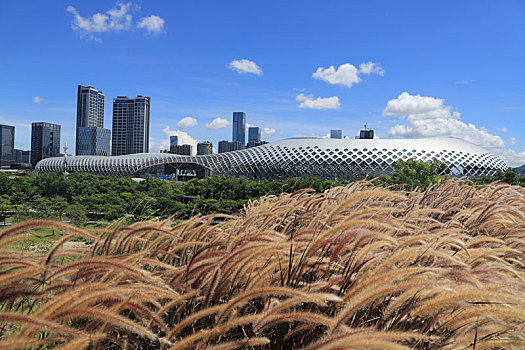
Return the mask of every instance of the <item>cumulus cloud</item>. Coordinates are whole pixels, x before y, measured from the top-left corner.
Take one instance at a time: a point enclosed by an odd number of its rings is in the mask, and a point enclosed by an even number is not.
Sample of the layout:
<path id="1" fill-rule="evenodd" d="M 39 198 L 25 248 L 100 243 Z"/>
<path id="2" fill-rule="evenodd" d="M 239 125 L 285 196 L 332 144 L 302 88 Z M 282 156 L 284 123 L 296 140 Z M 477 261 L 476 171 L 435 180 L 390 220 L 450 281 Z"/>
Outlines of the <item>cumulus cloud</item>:
<path id="1" fill-rule="evenodd" d="M 276 129 L 272 128 L 265 128 L 262 130 L 262 134 L 261 137 L 263 138 L 267 138 L 272 136 L 276 133 Z"/>
<path id="2" fill-rule="evenodd" d="M 383 68 L 380 65 L 373 62 L 368 62 L 364 63 L 359 64 L 359 73 L 366 74 L 364 75 L 369 75 L 373 73 L 382 76 L 384 76 L 385 72 Z"/>
<path id="3" fill-rule="evenodd" d="M 264 74 L 261 68 L 254 62 L 247 59 L 242 59 L 240 60 L 234 60 L 229 63 L 229 69 L 233 70 L 241 74 L 249 73 L 259 75 L 259 76 Z"/>
<path id="4" fill-rule="evenodd" d="M 99 33 L 111 31 L 116 32 L 123 30 L 127 30 L 131 27 L 132 17 L 132 13 L 138 8 L 137 4 L 129 3 L 117 3 L 117 7 L 112 8 L 105 13 L 96 13 L 90 17 L 82 17 L 79 13 L 73 6 L 68 6 L 67 11 L 73 14 L 74 18 L 72 25 L 72 29 L 79 32 L 84 35 L 90 35 L 93 33 Z"/>
<path id="5" fill-rule="evenodd" d="M 191 127 L 198 125 L 198 121 L 194 118 L 188 116 L 183 118 L 177 122 L 177 128 L 182 129 L 188 128 Z"/>
<path id="6" fill-rule="evenodd" d="M 229 126 L 232 124 L 231 122 L 223 118 L 219 117 L 217 117 L 210 123 L 205 124 L 206 127 L 211 130 L 214 130 L 228 127 Z"/>
<path id="7" fill-rule="evenodd" d="M 144 17 L 137 23 L 137 27 L 140 28 L 144 29 L 148 32 L 153 34 L 157 34 L 163 32 L 164 32 L 164 26 L 165 20 L 160 17 L 155 15 L 152 15 L 148 17 Z"/>
<path id="8" fill-rule="evenodd" d="M 489 132 L 485 127 L 478 127 L 471 123 L 466 123 L 460 120 L 461 115 L 450 106 L 446 106 L 443 99 L 418 95 L 412 95 L 404 91 L 400 96 L 387 102 L 387 105 L 382 115 L 402 118 L 404 124 L 396 124 L 389 130 L 388 135 L 392 137 L 417 138 L 434 137 L 457 137 L 487 149 L 500 156 L 510 164 L 516 164 L 525 162 L 525 157 L 514 151 L 506 148 L 502 138 Z"/>
<path id="9" fill-rule="evenodd" d="M 338 97 L 334 96 L 325 98 L 317 97 L 316 99 L 311 95 L 306 95 L 302 93 L 296 96 L 296 101 L 301 102 L 298 107 L 300 108 L 323 109 L 340 109 L 340 102 Z"/>
<path id="10" fill-rule="evenodd" d="M 44 101 L 44 99 L 38 96 L 34 96 L 33 98 L 33 102 L 36 104 L 40 103 Z"/>
<path id="11" fill-rule="evenodd" d="M 163 130 L 164 133 L 168 136 L 178 136 L 178 143 L 182 145 L 183 144 L 188 144 L 193 146 L 192 153 L 193 154 L 195 154 L 198 141 L 192 137 L 186 132 L 178 130 L 171 130 L 169 126 L 166 126 Z M 169 137 L 164 140 L 163 140 L 161 144 L 165 149 L 169 149 Z"/>
<path id="12" fill-rule="evenodd" d="M 115 32 L 126 31 L 132 29 L 133 13 L 140 8 L 137 4 L 130 2 L 122 3 L 117 1 L 117 5 L 104 13 L 99 12 L 87 17 L 82 16 L 74 6 L 67 6 L 67 11 L 73 14 L 72 29 L 80 33 L 82 37 L 96 40 L 100 40 L 93 35 L 94 33 Z M 148 17 L 144 17 L 137 23 L 137 27 L 145 30 L 150 33 L 159 33 L 164 31 L 164 19 L 156 15 L 152 15 Z"/>
<path id="13" fill-rule="evenodd" d="M 360 77 L 361 74 L 368 75 L 372 74 L 372 73 L 383 76 L 385 72 L 383 68 L 379 64 L 371 62 L 367 62 L 359 65 L 359 69 L 349 63 L 342 64 L 336 69 L 333 65 L 327 68 L 319 67 L 317 69 L 313 74 L 313 78 L 322 80 L 331 84 L 337 84 L 349 87 L 362 81 Z"/>

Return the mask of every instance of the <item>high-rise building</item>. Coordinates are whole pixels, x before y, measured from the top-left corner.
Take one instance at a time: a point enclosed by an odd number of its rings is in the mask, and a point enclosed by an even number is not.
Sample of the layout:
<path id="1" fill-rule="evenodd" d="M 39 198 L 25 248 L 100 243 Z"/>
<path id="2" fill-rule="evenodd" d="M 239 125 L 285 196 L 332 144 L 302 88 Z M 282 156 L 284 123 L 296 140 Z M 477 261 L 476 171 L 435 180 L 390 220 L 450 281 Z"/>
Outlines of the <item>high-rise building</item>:
<path id="1" fill-rule="evenodd" d="M 240 150 L 244 148 L 244 145 L 239 141 L 231 141 L 229 145 L 229 150 L 232 151 Z"/>
<path id="2" fill-rule="evenodd" d="M 336 130 L 331 130 L 330 133 L 330 138 L 333 139 L 342 139 L 343 137 L 341 128 Z"/>
<path id="3" fill-rule="evenodd" d="M 222 153 L 234 151 L 243 149 L 243 145 L 238 141 L 236 141 L 230 142 L 226 140 L 223 140 L 218 142 L 218 153 Z"/>
<path id="4" fill-rule="evenodd" d="M 230 142 L 226 140 L 220 140 L 218 144 L 218 153 L 222 153 L 229 152 L 229 146 Z"/>
<path id="5" fill-rule="evenodd" d="M 82 127 L 77 129 L 77 140 L 76 155 L 85 155 L 110 156 L 110 146 L 111 130 L 103 128 L 95 127 Z"/>
<path id="6" fill-rule="evenodd" d="M 90 86 L 86 86 L 78 85 L 77 96 L 77 113 L 76 136 L 76 155 L 109 155 L 111 132 L 109 129 L 104 129 L 104 106 L 105 96 L 101 91 L 97 90 Z"/>
<path id="7" fill-rule="evenodd" d="M 43 122 L 32 122 L 31 143 L 31 161 L 33 168 L 41 160 L 46 158 L 60 156 L 60 147 L 61 125 Z"/>
<path id="8" fill-rule="evenodd" d="M 252 142 L 256 143 L 261 142 L 261 129 L 258 127 L 249 127 L 248 130 L 248 142 Z"/>
<path id="9" fill-rule="evenodd" d="M 241 143 L 241 145 L 245 145 L 245 136 L 246 114 L 243 112 L 233 112 L 233 134 L 232 141 L 236 143 L 236 141 Z"/>
<path id="10" fill-rule="evenodd" d="M 205 141 L 197 144 L 197 155 L 208 155 L 213 153 L 213 145 L 212 143 L 208 141 Z"/>
<path id="11" fill-rule="evenodd" d="M 14 137 L 15 127 L 13 126 L 0 124 L 0 166 L 5 167 L 9 166 L 16 161 L 15 157 L 14 146 Z"/>
<path id="12" fill-rule="evenodd" d="M 113 99 L 113 115 L 112 156 L 139 153 L 145 153 L 149 152 L 149 132 L 150 110 L 150 97 L 139 96 L 133 98 L 129 98 L 125 96 L 119 96 Z"/>
<path id="13" fill-rule="evenodd" d="M 31 151 L 28 150 L 14 149 L 16 163 L 31 163 Z"/>
<path id="14" fill-rule="evenodd" d="M 170 147 L 174 145 L 178 145 L 178 136 L 170 136 Z"/>
<path id="15" fill-rule="evenodd" d="M 192 153 L 193 148 L 192 145 L 186 144 L 182 144 L 184 145 L 174 145 L 170 146 L 170 153 L 175 154 L 182 155 L 186 155 L 190 156 Z"/>

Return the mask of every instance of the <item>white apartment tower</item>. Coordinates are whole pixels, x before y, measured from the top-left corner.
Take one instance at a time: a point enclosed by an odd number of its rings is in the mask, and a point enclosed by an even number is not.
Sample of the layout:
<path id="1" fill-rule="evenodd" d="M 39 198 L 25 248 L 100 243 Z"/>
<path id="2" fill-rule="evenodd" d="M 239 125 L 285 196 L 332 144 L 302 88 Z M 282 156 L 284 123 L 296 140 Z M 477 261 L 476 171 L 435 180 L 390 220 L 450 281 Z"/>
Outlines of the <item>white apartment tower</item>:
<path id="1" fill-rule="evenodd" d="M 119 96 L 113 100 L 112 152 L 112 156 L 140 153 L 149 153 L 149 132 L 150 110 L 150 97 L 145 97 L 140 95 L 134 98 L 129 98 L 125 96 Z"/>

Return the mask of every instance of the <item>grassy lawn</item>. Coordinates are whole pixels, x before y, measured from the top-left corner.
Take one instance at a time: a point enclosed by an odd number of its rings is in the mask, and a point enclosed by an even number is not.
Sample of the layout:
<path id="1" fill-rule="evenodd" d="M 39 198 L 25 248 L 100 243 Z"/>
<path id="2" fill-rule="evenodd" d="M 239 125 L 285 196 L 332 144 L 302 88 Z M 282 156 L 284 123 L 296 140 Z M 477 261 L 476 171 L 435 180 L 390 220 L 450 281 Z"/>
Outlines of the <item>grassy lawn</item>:
<path id="1" fill-rule="evenodd" d="M 62 233 L 56 232 L 52 229 L 41 229 L 37 230 L 30 230 L 30 236 L 21 239 L 6 246 L 7 249 L 18 250 L 30 251 L 35 252 L 39 252 L 43 253 L 48 251 L 56 241 L 60 239 L 63 235 Z"/>

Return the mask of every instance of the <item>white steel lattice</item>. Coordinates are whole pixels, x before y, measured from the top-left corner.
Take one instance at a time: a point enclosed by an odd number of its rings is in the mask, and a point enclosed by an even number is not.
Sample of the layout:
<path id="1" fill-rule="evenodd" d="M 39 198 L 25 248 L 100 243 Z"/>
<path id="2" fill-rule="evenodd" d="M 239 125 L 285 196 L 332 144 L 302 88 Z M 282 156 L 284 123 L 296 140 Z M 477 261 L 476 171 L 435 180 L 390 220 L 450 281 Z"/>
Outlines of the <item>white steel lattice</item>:
<path id="1" fill-rule="evenodd" d="M 163 153 L 147 153 L 118 156 L 68 156 L 67 172 L 84 172 L 114 176 L 132 176 L 146 173 L 158 165 L 169 164 L 183 167 L 184 164 L 196 164 L 208 169 L 211 174 L 258 179 L 271 179 L 291 177 L 314 176 L 324 179 L 348 179 L 365 176 L 372 171 L 377 175 L 392 172 L 396 161 L 401 160 L 414 159 L 429 162 L 436 158 L 446 163 L 449 167 L 445 172 L 455 176 L 475 177 L 494 174 L 498 169 L 504 170 L 508 167 L 503 160 L 482 148 L 456 138 L 400 139 L 343 139 L 291 138 L 243 150 L 218 154 L 195 156 L 186 156 Z M 38 173 L 65 171 L 62 157 L 46 158 L 35 166 Z"/>

